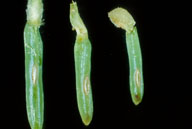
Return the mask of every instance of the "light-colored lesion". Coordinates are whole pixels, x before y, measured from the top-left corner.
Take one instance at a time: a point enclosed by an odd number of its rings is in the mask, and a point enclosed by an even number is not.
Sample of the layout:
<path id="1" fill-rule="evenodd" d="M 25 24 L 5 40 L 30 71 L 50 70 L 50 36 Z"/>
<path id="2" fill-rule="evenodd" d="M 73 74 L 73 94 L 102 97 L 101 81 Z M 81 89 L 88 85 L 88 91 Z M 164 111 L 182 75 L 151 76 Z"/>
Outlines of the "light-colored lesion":
<path id="1" fill-rule="evenodd" d="M 139 70 L 137 69 L 136 69 L 134 78 L 135 82 L 137 88 L 140 88 L 141 84 L 141 75 Z"/>
<path id="2" fill-rule="evenodd" d="M 88 76 L 86 76 L 83 82 L 83 92 L 86 94 L 84 95 L 88 95 L 90 90 L 90 81 Z"/>
<path id="3" fill-rule="evenodd" d="M 37 65 L 33 65 L 32 70 L 32 80 L 34 87 L 36 83 L 38 78 L 38 69 Z"/>

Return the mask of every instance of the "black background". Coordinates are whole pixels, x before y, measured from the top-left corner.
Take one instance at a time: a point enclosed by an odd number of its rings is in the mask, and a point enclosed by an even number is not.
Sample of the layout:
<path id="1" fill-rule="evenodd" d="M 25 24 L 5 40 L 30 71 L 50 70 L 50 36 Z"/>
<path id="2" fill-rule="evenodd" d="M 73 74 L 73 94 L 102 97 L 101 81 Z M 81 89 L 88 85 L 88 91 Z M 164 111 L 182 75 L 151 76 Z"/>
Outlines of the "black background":
<path id="1" fill-rule="evenodd" d="M 94 105 L 94 115 L 90 126 L 86 127 L 82 124 L 78 110 L 76 101 L 75 82 L 75 77 L 73 51 L 76 33 L 73 31 L 69 21 L 69 6 L 70 0 L 44 0 L 44 24 L 41 28 L 41 32 L 44 45 L 44 60 L 43 64 L 45 107 L 45 114 L 44 129 L 68 129 L 75 128 L 80 129 L 117 128 L 122 129 L 135 128 L 180 127 L 187 127 L 191 120 L 190 100 L 191 95 L 187 87 L 191 85 L 190 83 L 184 84 L 186 82 L 190 82 L 187 78 L 181 83 L 180 77 L 187 75 L 179 73 L 183 70 L 188 71 L 187 66 L 182 68 L 178 65 L 180 61 L 186 62 L 179 54 L 182 42 L 179 39 L 181 31 L 177 33 L 180 27 L 186 23 L 179 22 L 186 18 L 180 12 L 181 3 L 158 1 L 148 1 L 142 2 L 138 0 L 77 0 L 80 14 L 89 32 L 89 38 L 92 44 L 92 86 Z M 5 4 L 2 4 L 3 10 L 1 13 L 1 39 L 1 66 L 2 72 L 0 91 L 1 96 L 0 115 L 0 129 L 30 129 L 27 119 L 25 103 L 24 51 L 23 38 L 23 31 L 26 20 L 26 14 L 25 12 L 27 1 L 25 0 L 9 1 Z M 134 106 L 131 100 L 129 89 L 129 69 L 126 45 L 125 42 L 125 31 L 118 29 L 108 20 L 107 12 L 119 6 L 128 9 L 135 19 L 141 46 L 143 59 L 144 81 L 145 91 L 142 103 L 138 106 Z"/>

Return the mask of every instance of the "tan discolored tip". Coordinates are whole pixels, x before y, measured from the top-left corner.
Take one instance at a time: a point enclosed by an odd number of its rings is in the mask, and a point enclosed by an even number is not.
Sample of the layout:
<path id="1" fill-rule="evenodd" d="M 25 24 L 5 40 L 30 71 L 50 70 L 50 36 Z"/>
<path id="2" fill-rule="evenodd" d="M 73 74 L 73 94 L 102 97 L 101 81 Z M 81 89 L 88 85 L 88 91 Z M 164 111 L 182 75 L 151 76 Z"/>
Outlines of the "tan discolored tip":
<path id="1" fill-rule="evenodd" d="M 39 27 L 42 23 L 43 9 L 43 5 L 42 0 L 28 0 L 27 8 L 26 13 L 27 11 L 27 21 L 30 25 L 31 24 L 35 26 L 38 26 Z"/>
<path id="2" fill-rule="evenodd" d="M 113 10 L 108 13 L 108 17 L 109 17 L 111 21 L 116 27 L 121 28 L 125 30 L 129 33 L 133 30 L 135 23 L 134 19 L 133 18 L 130 13 L 126 10 L 122 8 L 119 7 Z"/>
<path id="3" fill-rule="evenodd" d="M 85 126 L 87 126 L 91 123 L 92 119 L 92 118 L 88 113 L 82 120 Z"/>

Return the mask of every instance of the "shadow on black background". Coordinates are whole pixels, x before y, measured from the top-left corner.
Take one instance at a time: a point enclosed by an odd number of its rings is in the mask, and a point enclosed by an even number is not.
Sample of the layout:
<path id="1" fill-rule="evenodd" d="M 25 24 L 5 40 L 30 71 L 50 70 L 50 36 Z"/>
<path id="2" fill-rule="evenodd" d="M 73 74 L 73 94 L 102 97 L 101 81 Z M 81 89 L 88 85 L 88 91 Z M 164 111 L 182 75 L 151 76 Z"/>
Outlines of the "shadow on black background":
<path id="1" fill-rule="evenodd" d="M 111 0 L 105 1 L 93 0 L 77 0 L 80 14 L 88 30 L 90 39 L 92 44 L 92 85 L 94 105 L 94 114 L 92 122 L 89 127 L 85 127 L 81 121 L 76 102 L 75 81 L 73 50 L 76 34 L 72 29 L 69 20 L 69 6 L 70 0 L 44 0 L 44 24 L 41 28 L 41 32 L 44 45 L 44 85 L 45 107 L 45 116 L 44 129 L 67 129 L 74 128 L 81 129 L 85 128 L 89 129 L 108 128 L 143 128 L 170 127 L 187 126 L 189 123 L 188 115 L 191 114 L 188 110 L 189 107 L 187 99 L 182 98 L 189 98 L 189 94 L 181 92 L 177 84 L 177 78 L 172 78 L 175 74 L 179 74 L 179 70 L 174 71 L 174 66 L 171 62 L 175 60 L 173 52 L 169 49 L 171 45 L 166 43 L 172 43 L 171 38 L 178 36 L 175 35 L 170 38 L 169 30 L 173 28 L 172 21 L 168 19 L 176 18 L 168 3 L 148 2 L 142 3 L 136 0 Z M 25 105 L 25 89 L 24 66 L 24 56 L 23 31 L 26 20 L 25 10 L 27 1 L 16 1 L 8 5 L 3 14 L 3 21 L 7 24 L 2 24 L 2 28 L 6 28 L 1 38 L 5 39 L 1 48 L 2 55 L 3 75 L 1 89 L 1 124 L 0 129 L 30 129 L 27 119 Z M 125 42 L 125 31 L 118 29 L 108 20 L 107 12 L 119 6 L 128 9 L 136 21 L 139 35 L 143 58 L 144 81 L 145 91 L 142 103 L 137 107 L 132 103 L 129 88 L 129 69 L 126 45 Z"/>

